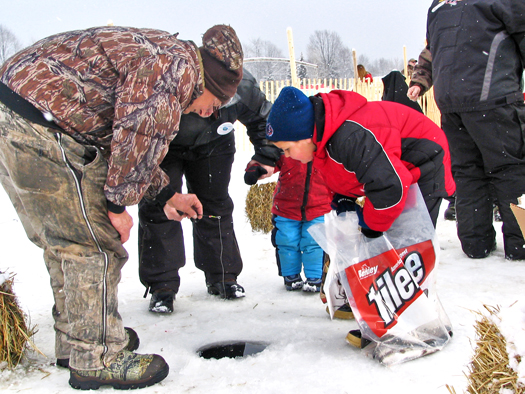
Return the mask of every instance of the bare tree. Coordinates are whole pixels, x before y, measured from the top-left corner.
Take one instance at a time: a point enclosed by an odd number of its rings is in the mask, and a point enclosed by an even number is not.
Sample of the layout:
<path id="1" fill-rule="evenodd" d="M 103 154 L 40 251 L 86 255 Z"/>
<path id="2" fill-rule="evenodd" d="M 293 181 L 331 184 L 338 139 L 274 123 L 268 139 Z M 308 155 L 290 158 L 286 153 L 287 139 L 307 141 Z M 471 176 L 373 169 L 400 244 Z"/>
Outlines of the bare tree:
<path id="1" fill-rule="evenodd" d="M 357 58 L 357 64 L 361 64 L 364 65 L 367 70 L 373 74 L 375 73 L 374 67 L 368 56 L 365 54 L 360 54 Z"/>
<path id="2" fill-rule="evenodd" d="M 12 55 L 22 48 L 16 36 L 9 30 L 2 25 L 0 25 L 0 66 Z"/>
<path id="3" fill-rule="evenodd" d="M 340 70 L 339 75 L 340 78 L 350 78 L 354 76 L 354 68 L 352 54 L 351 50 L 346 46 L 341 50 L 341 55 L 339 69 Z"/>
<path id="4" fill-rule="evenodd" d="M 289 64 L 280 62 L 264 61 L 256 62 L 245 63 L 245 67 L 253 74 L 256 79 L 260 81 L 271 80 L 278 80 L 285 79 L 287 74 L 289 73 Z M 284 59 L 282 51 L 275 45 L 269 41 L 263 40 L 260 38 L 250 40 L 249 44 L 243 44 L 244 54 L 245 58 L 277 58 Z"/>
<path id="5" fill-rule="evenodd" d="M 320 78 L 333 78 L 348 77 L 351 69 L 347 65 L 351 64 L 351 52 L 343 43 L 338 33 L 325 30 L 321 31 L 316 31 L 310 37 L 307 49 L 307 55 L 308 61 L 318 65 L 318 74 Z"/>
<path id="6" fill-rule="evenodd" d="M 391 59 L 381 58 L 375 60 L 371 65 L 369 71 L 375 76 L 382 76 L 387 75 L 390 71 L 395 70 L 399 71 L 403 70 L 403 59 Z"/>

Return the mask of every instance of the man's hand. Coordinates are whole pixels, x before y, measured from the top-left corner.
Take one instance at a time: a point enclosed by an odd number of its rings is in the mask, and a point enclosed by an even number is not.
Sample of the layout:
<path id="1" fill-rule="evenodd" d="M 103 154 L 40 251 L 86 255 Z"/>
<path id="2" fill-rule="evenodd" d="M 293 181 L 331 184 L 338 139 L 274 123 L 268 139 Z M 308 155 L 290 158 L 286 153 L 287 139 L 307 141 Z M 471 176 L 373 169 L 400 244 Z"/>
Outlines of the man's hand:
<path id="1" fill-rule="evenodd" d="M 180 221 L 184 218 L 201 219 L 203 215 L 203 208 L 201 203 L 195 194 L 185 194 L 177 193 L 169 200 L 168 200 L 164 207 L 164 211 L 168 219 L 173 220 Z"/>
<path id="2" fill-rule="evenodd" d="M 421 87 L 416 85 L 414 85 L 408 89 L 407 95 L 409 99 L 413 101 L 417 101 L 418 98 L 421 91 Z"/>
<path id="3" fill-rule="evenodd" d="M 108 211 L 108 216 L 112 225 L 117 231 L 120 235 L 121 241 L 124 244 L 130 237 L 130 232 L 133 225 L 133 220 L 126 210 L 122 214 L 118 214 Z"/>

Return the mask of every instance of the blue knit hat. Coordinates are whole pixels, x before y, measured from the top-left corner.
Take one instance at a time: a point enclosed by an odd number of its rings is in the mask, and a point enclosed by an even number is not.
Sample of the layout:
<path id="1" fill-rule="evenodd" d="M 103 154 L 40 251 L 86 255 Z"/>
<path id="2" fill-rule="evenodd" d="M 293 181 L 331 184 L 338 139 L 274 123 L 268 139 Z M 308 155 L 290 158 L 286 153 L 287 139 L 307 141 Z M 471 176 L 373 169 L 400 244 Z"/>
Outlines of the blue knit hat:
<path id="1" fill-rule="evenodd" d="M 313 105 L 307 96 L 297 88 L 287 86 L 283 88 L 273 105 L 267 121 L 266 130 L 266 139 L 276 142 L 281 141 L 297 141 L 307 139 L 313 137 L 314 125 L 314 110 Z"/>

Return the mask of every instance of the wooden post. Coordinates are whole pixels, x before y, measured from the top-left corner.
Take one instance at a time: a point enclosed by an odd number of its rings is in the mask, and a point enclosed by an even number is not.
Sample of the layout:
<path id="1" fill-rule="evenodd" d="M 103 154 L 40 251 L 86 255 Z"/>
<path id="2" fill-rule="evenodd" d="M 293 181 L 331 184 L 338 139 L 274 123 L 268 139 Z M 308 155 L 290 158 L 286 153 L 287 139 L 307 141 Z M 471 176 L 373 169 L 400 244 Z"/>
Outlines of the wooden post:
<path id="1" fill-rule="evenodd" d="M 292 32 L 291 26 L 287 28 L 288 44 L 289 48 L 290 64 L 291 76 L 292 82 L 292 86 L 298 88 L 298 83 L 296 66 L 295 59 L 294 48 Z"/>
<path id="2" fill-rule="evenodd" d="M 403 52 L 404 66 L 404 74 L 407 78 L 408 76 L 407 57 L 406 47 L 404 44 L 403 48 Z"/>
<path id="3" fill-rule="evenodd" d="M 354 49 L 352 49 L 353 62 L 354 66 L 354 91 L 357 91 L 357 82 L 358 78 L 357 65 L 357 59 L 356 50 Z"/>

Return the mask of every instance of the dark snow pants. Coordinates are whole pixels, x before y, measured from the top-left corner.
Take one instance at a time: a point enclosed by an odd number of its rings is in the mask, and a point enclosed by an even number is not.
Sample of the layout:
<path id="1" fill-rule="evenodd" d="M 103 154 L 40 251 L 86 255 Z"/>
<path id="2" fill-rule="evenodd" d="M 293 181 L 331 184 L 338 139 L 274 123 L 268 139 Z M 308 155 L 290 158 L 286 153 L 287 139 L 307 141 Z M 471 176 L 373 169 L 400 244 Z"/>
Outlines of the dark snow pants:
<path id="1" fill-rule="evenodd" d="M 52 310 L 56 335 L 55 346 L 56 358 L 69 358 L 71 368 L 86 370 L 100 369 L 127 345 L 127 339 L 118 309 L 117 290 L 122 268 L 128 257 L 117 232 L 111 224 L 107 215 L 106 199 L 103 192 L 107 171 L 107 162 L 96 148 L 79 144 L 66 135 L 28 121 L 13 112 L 0 103 L 0 181 L 11 200 L 30 240 L 44 250 L 44 258 L 50 277 L 55 303 Z"/>
<path id="2" fill-rule="evenodd" d="M 233 202 L 228 192 L 230 177 L 235 151 L 235 133 L 230 133 L 203 146 L 191 150 L 187 148 L 172 145 L 160 167 L 169 175 L 171 184 L 180 193 L 185 175 L 188 192 L 195 193 L 203 205 L 204 218 L 193 224 L 194 263 L 196 267 L 204 272 L 206 283 L 214 283 L 226 280 L 235 280 L 242 270 L 242 261 L 233 226 Z M 185 253 L 182 226 L 180 222 L 168 220 L 160 204 L 144 199 L 139 204 L 139 272 L 140 280 L 152 293 L 156 290 L 166 288 L 178 292 L 180 284 L 179 269 L 185 265 Z"/>
<path id="3" fill-rule="evenodd" d="M 451 153 L 453 175 L 456 183 L 456 208 L 458 236 L 464 252 L 471 258 L 482 258 L 488 255 L 495 245 L 496 233 L 493 226 L 493 204 L 492 191 L 501 214 L 505 256 L 509 259 L 525 259 L 525 243 L 519 226 L 510 208 L 510 203 L 518 204 L 517 198 L 525 193 L 525 105 L 520 102 L 484 111 L 442 114 L 442 127 L 448 139 Z"/>

